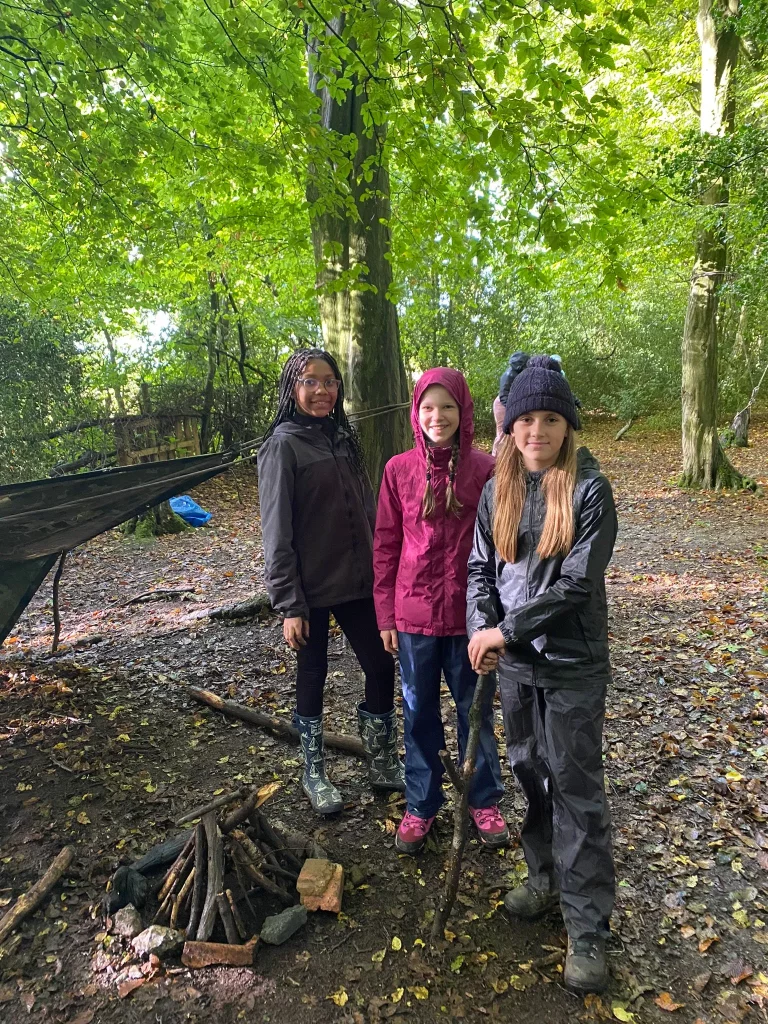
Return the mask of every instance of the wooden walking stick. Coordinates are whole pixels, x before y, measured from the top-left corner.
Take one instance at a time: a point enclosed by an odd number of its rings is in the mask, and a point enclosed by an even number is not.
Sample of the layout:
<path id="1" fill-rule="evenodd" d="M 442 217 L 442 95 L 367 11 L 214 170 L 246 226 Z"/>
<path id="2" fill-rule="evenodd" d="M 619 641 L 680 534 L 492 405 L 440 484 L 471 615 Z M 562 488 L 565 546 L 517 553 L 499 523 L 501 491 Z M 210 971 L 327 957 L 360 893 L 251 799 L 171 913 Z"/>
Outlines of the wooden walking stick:
<path id="1" fill-rule="evenodd" d="M 431 933 L 432 941 L 443 939 L 445 927 L 457 896 L 464 850 L 467 841 L 469 818 L 469 793 L 475 770 L 483 712 L 495 689 L 495 673 L 479 675 L 469 715 L 469 734 L 463 762 L 459 768 L 454 764 L 447 751 L 440 751 L 439 756 L 456 790 L 454 802 L 454 828 L 449 865 L 444 892 L 436 909 Z"/>

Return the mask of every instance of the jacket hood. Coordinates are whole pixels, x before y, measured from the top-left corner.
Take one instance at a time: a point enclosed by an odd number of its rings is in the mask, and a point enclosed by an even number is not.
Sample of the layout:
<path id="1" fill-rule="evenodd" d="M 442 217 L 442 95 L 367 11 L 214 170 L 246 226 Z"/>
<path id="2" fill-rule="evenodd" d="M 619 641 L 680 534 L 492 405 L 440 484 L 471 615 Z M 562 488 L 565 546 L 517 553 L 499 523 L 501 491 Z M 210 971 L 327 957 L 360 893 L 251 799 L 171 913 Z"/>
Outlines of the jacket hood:
<path id="1" fill-rule="evenodd" d="M 601 466 L 597 459 L 586 446 L 582 446 L 577 449 L 577 473 L 581 473 L 588 470 L 601 471 Z"/>
<path id="2" fill-rule="evenodd" d="M 425 391 L 432 385 L 441 385 L 448 391 L 459 407 L 460 412 L 459 443 L 460 455 L 465 456 L 471 448 L 474 435 L 473 402 L 467 382 L 462 373 L 454 369 L 440 367 L 427 370 L 419 379 L 414 388 L 411 419 L 416 447 L 426 459 L 427 443 L 419 421 L 419 406 Z"/>

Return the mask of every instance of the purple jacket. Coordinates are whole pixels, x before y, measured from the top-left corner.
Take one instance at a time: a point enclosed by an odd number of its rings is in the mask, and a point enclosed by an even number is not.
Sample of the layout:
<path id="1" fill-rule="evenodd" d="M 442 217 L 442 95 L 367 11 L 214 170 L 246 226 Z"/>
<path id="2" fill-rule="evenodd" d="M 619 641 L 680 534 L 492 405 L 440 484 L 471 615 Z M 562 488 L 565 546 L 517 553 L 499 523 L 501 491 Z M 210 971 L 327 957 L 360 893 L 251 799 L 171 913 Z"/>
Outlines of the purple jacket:
<path id="1" fill-rule="evenodd" d="M 436 367 L 421 376 L 414 391 L 411 419 L 416 443 L 414 448 L 388 461 L 380 490 L 374 542 L 374 598 L 379 628 L 435 636 L 465 635 L 466 631 L 467 562 L 472 546 L 476 510 L 484 485 L 494 473 L 494 458 L 472 447 L 474 432 L 472 399 L 464 376 L 456 370 Z M 451 448 L 434 448 L 432 481 L 436 500 L 435 514 L 427 520 L 422 517 L 421 504 L 426 482 L 426 442 L 418 417 L 419 403 L 426 389 L 435 383 L 447 388 L 462 412 L 459 431 L 460 449 L 454 485 L 457 498 L 463 507 L 459 517 L 445 513 L 445 497 Z"/>

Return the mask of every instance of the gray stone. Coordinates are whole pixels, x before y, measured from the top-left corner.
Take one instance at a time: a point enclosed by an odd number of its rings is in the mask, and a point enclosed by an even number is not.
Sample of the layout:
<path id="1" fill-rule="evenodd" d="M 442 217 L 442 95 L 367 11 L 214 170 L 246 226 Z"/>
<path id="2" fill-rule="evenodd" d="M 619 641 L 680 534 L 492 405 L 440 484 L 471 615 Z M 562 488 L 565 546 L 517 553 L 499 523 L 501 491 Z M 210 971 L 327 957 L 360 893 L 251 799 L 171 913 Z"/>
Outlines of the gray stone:
<path id="1" fill-rule="evenodd" d="M 274 945 L 279 945 L 285 942 L 299 929 L 307 922 L 307 909 L 304 905 L 300 904 L 288 908 L 279 914 L 268 918 L 264 921 L 260 935 L 261 941 Z"/>
<path id="2" fill-rule="evenodd" d="M 112 930 L 114 934 L 127 939 L 132 939 L 139 935 L 143 929 L 143 924 L 141 916 L 137 909 L 131 903 L 116 912 L 113 919 Z"/>
<path id="3" fill-rule="evenodd" d="M 181 949 L 185 941 L 185 937 L 183 932 L 160 925 L 152 925 L 133 938 L 132 944 L 134 951 L 139 955 L 147 956 L 152 953 L 160 958 L 173 953 Z"/>

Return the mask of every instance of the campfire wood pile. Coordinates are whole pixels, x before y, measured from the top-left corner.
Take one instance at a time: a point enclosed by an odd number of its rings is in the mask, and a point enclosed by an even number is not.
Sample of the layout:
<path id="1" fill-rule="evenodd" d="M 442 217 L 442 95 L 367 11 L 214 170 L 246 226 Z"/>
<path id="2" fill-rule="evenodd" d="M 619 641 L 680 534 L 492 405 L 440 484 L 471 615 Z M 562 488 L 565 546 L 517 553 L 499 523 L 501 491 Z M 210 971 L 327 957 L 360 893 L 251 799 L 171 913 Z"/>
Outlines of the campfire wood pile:
<path id="1" fill-rule="evenodd" d="M 264 915 L 263 903 L 283 909 L 297 902 L 296 883 L 305 858 L 325 853 L 304 836 L 286 831 L 278 832 L 259 808 L 260 792 L 242 790 L 222 796 L 178 819 L 180 824 L 199 818 L 199 823 L 188 833 L 178 838 L 176 849 L 183 840 L 183 846 L 163 878 L 156 895 L 157 909 L 151 922 L 182 931 L 188 941 L 205 942 L 215 941 L 236 945 L 246 943 L 255 935 Z M 151 851 L 134 866 L 145 873 L 157 865 Z"/>

